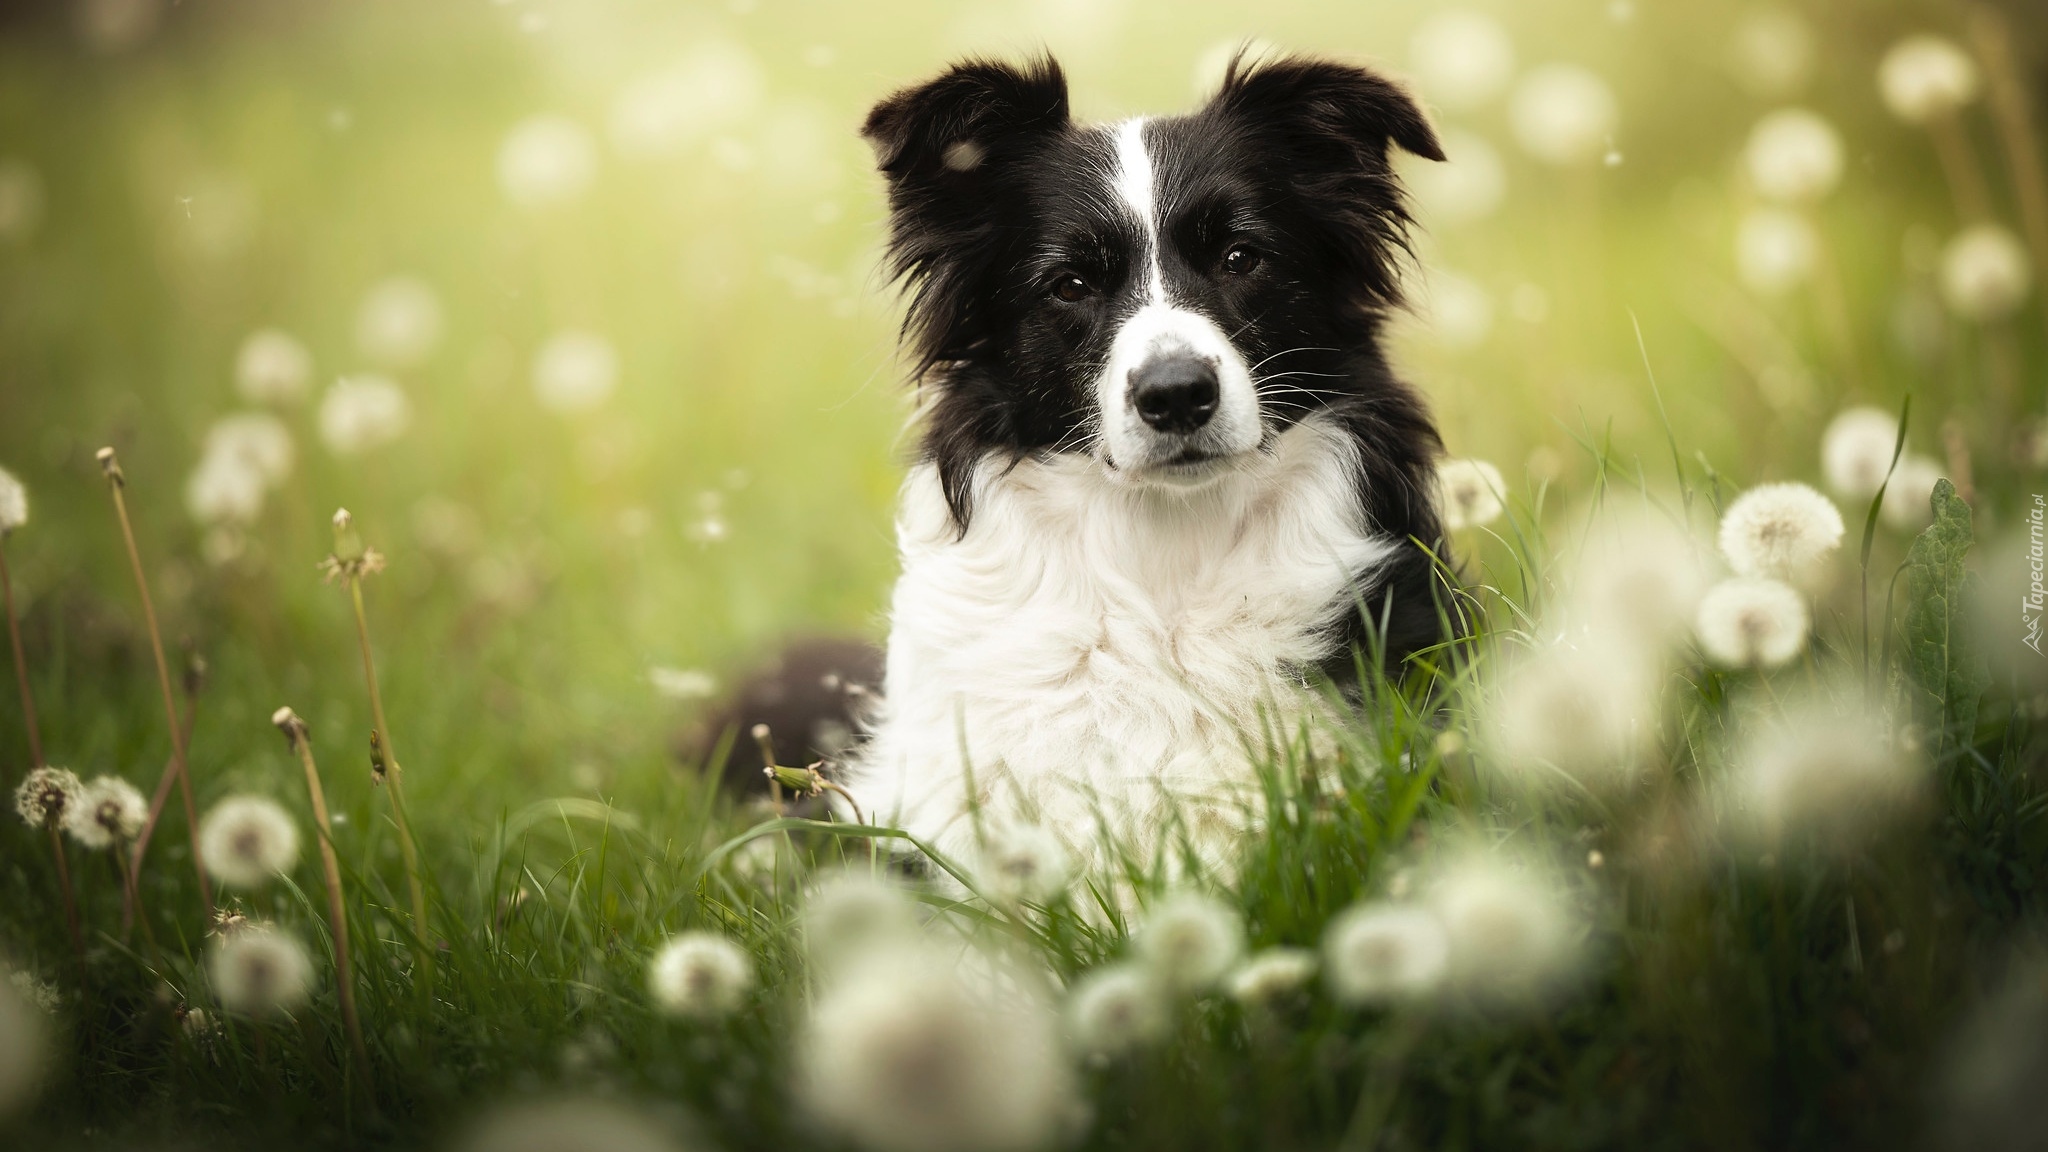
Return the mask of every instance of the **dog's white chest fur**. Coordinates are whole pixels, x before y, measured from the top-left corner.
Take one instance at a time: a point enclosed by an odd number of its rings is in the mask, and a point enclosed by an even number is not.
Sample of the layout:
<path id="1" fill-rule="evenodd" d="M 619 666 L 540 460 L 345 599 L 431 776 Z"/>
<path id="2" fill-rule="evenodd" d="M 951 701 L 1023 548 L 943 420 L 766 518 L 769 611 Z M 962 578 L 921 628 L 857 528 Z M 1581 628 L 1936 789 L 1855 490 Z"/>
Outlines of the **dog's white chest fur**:
<path id="1" fill-rule="evenodd" d="M 1134 486 L 1112 479 L 1093 458 L 1072 456 L 983 468 L 968 534 L 957 538 L 932 467 L 918 467 L 906 481 L 898 526 L 902 572 L 893 600 L 883 706 L 848 778 L 867 811 L 953 853 L 972 845 L 971 805 L 996 817 L 1040 821 L 1075 841 L 1091 838 L 1099 815 L 1141 836 L 1163 798 L 1210 798 L 1253 783 L 1245 749 L 1268 724 L 1288 725 L 1308 703 L 1300 670 L 1330 653 L 1329 629 L 1394 543 L 1371 534 L 1359 509 L 1354 448 L 1339 431 L 1313 419 L 1287 431 L 1240 469 L 1196 491 Z"/>

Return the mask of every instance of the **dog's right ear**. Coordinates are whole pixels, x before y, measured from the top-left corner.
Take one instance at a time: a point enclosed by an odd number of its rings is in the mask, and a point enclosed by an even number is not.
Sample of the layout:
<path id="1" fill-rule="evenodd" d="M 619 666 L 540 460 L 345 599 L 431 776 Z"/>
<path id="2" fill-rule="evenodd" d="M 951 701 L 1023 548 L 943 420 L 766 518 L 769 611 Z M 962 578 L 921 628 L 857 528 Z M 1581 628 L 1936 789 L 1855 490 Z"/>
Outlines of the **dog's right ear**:
<path id="1" fill-rule="evenodd" d="M 964 193 L 975 185 L 974 175 L 1012 150 L 1019 142 L 1064 130 L 1070 121 L 1066 80 L 1056 61 L 1047 56 L 1020 66 L 975 59 L 956 65 L 932 81 L 894 93 L 870 112 L 861 133 L 874 146 L 878 164 L 899 200 L 904 193 L 935 193 L 957 185 Z"/>

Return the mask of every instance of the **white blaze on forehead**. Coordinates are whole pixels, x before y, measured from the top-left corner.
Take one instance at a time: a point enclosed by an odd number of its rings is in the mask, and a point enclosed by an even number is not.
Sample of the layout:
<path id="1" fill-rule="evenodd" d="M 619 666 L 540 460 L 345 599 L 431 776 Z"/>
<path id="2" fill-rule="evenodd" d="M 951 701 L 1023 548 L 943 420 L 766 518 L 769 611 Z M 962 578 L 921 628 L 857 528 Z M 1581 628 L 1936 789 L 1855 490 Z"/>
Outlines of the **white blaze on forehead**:
<path id="1" fill-rule="evenodd" d="M 1156 302 L 1164 299 L 1153 167 L 1143 136 L 1145 118 L 1132 118 L 1118 126 L 1115 137 L 1117 164 L 1114 184 L 1117 191 L 1134 213 L 1142 230 L 1146 264 L 1145 299 Z"/>

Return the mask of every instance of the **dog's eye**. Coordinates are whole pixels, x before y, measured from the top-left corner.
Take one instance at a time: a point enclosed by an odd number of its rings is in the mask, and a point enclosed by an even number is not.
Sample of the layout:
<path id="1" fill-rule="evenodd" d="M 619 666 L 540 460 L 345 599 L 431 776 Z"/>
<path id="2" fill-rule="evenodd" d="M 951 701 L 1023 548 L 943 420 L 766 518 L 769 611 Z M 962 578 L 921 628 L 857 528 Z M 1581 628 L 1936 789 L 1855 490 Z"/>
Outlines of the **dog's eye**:
<path id="1" fill-rule="evenodd" d="M 1245 275 L 1256 269 L 1262 260 L 1260 254 L 1253 249 L 1240 245 L 1232 248 L 1223 256 L 1222 269 L 1232 275 Z"/>
<path id="2" fill-rule="evenodd" d="M 1094 295 L 1096 290 L 1090 283 L 1078 275 L 1067 272 L 1055 280 L 1052 289 L 1053 294 L 1062 301 L 1070 303 L 1080 302 Z"/>

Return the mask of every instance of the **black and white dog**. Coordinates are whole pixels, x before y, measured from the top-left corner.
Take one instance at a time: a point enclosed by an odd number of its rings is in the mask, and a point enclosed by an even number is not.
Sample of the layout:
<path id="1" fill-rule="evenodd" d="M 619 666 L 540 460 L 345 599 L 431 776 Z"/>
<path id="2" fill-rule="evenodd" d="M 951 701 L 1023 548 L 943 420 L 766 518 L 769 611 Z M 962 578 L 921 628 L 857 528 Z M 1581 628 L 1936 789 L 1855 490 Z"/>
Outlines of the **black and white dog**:
<path id="1" fill-rule="evenodd" d="M 898 525 L 902 572 L 893 597 L 883 700 L 844 778 L 869 814 L 955 852 L 971 847 L 975 812 L 1041 822 L 1074 840 L 1091 836 L 1101 818 L 1142 834 L 1168 802 L 1224 796 L 1253 782 L 1244 734 L 1313 709 L 1315 670 L 1348 667 L 1370 619 L 1390 663 L 1442 639 L 1449 599 L 1423 546 L 1442 552 L 1432 475 L 1440 441 L 1418 397 L 1393 375 L 1378 342 L 1383 319 L 1396 307 L 1409 218 L 1389 159 L 1392 147 L 1443 159 L 1429 122 L 1400 87 L 1361 68 L 1310 58 L 1233 64 L 1218 93 L 1196 114 L 1101 125 L 1074 122 L 1058 64 L 969 62 L 879 103 L 864 126 L 889 187 L 891 268 L 911 294 L 905 330 L 922 390 L 923 453 L 903 487 Z"/>

